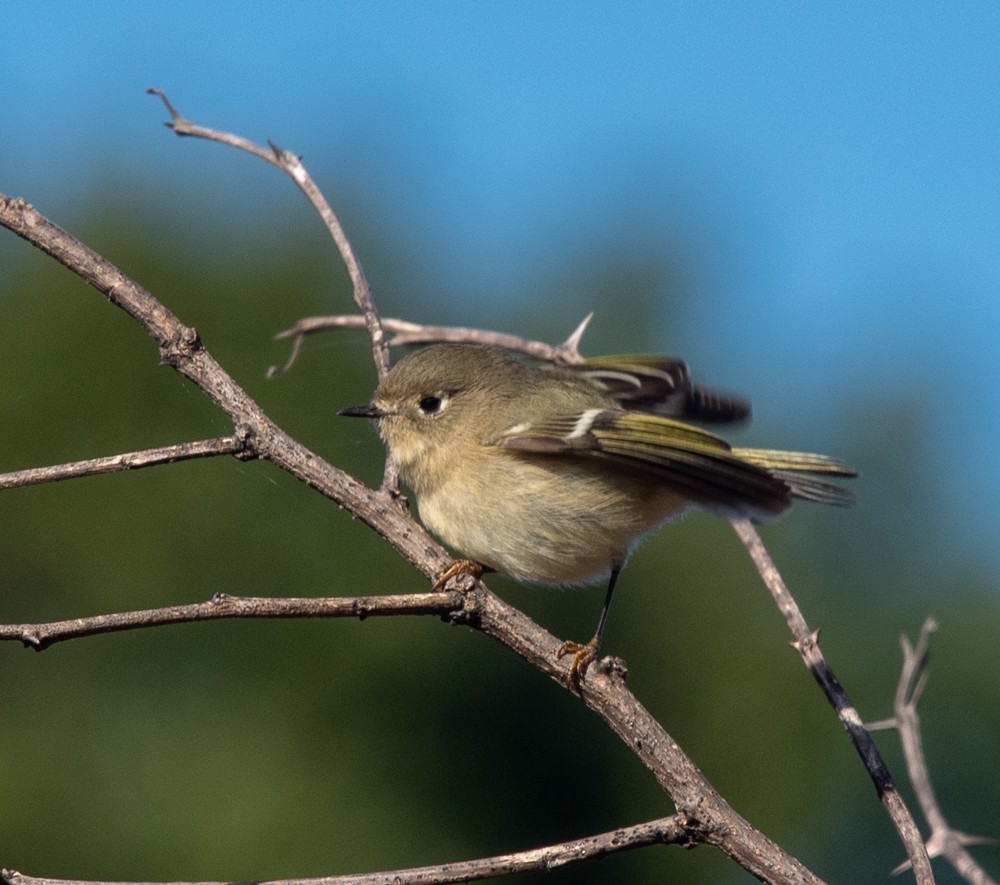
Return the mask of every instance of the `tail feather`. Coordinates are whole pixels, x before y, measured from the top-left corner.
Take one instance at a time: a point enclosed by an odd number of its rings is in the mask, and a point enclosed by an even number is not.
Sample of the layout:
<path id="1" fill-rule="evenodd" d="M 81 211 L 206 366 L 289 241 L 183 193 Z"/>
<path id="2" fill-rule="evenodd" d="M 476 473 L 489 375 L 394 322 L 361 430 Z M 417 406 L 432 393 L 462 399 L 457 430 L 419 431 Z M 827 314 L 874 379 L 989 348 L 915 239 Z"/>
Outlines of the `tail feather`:
<path id="1" fill-rule="evenodd" d="M 836 458 L 818 454 L 772 450 L 737 448 L 732 453 L 747 462 L 767 470 L 774 476 L 786 482 L 794 497 L 805 500 L 838 506 L 850 506 L 855 498 L 849 491 L 840 486 L 816 477 L 838 477 L 843 478 L 856 477 L 859 473 Z"/>

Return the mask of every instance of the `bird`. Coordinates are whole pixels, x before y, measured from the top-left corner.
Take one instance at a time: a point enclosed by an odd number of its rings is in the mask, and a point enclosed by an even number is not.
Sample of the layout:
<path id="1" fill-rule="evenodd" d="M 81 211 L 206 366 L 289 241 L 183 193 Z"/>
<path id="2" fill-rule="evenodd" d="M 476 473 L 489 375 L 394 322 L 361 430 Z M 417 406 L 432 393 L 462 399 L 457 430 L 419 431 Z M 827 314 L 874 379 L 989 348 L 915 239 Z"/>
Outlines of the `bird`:
<path id="1" fill-rule="evenodd" d="M 748 401 L 693 384 L 686 363 L 674 357 L 651 355 L 604 356 L 564 365 L 536 364 L 507 349 L 477 344 L 431 344 L 404 357 L 382 378 L 369 404 L 339 410 L 340 416 L 369 418 L 373 422 L 402 478 L 415 495 L 420 519 L 429 530 L 460 556 L 437 578 L 438 589 L 456 574 L 503 573 L 523 583 L 568 585 L 607 580 L 607 590 L 595 633 L 589 643 L 564 642 L 557 655 L 573 655 L 568 679 L 578 687 L 600 647 L 619 573 L 642 539 L 668 521 L 690 510 L 706 510 L 728 519 L 774 520 L 799 499 L 834 505 L 851 504 L 851 493 L 831 480 L 854 477 L 857 471 L 827 455 L 756 448 L 736 448 L 699 424 L 735 424 L 750 417 Z"/>

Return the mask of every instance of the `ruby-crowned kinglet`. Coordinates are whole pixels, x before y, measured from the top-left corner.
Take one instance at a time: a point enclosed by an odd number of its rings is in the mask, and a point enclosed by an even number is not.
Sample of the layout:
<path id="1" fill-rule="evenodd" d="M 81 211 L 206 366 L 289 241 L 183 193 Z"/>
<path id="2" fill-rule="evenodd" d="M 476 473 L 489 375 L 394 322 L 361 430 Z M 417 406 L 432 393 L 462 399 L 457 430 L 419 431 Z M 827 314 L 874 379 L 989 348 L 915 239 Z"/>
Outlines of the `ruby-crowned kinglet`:
<path id="1" fill-rule="evenodd" d="M 402 478 L 415 493 L 422 521 L 434 534 L 464 557 L 440 578 L 439 587 L 455 572 L 494 570 L 525 582 L 572 584 L 609 576 L 607 594 L 595 637 L 587 644 L 566 643 L 560 653 L 574 652 L 571 679 L 578 680 L 597 653 L 618 573 L 641 538 L 673 516 L 690 509 L 707 509 L 729 518 L 747 517 L 759 521 L 777 517 L 797 498 L 833 504 L 849 504 L 849 492 L 816 476 L 850 477 L 856 472 L 824 455 L 731 447 L 712 433 L 677 419 L 732 423 L 750 414 L 746 402 L 693 386 L 683 362 L 665 357 L 632 356 L 600 358 L 569 366 L 534 367 L 504 349 L 474 345 L 431 345 L 402 359 L 379 384 L 370 405 L 343 409 L 339 415 L 372 418 Z"/>

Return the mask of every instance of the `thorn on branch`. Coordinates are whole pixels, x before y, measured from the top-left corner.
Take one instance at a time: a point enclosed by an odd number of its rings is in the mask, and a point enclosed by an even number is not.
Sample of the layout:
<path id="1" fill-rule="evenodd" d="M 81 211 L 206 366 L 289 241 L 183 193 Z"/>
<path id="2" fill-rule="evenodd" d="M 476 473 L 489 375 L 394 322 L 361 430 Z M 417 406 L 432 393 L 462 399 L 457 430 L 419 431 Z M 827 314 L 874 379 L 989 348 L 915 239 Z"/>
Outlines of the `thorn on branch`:
<path id="1" fill-rule="evenodd" d="M 239 449 L 233 454 L 238 460 L 247 461 L 254 460 L 259 457 L 259 453 L 255 444 L 256 440 L 256 435 L 254 429 L 250 424 L 244 423 L 240 423 L 234 429 L 234 438 L 239 445 Z"/>
<path id="2" fill-rule="evenodd" d="M 558 348 L 564 353 L 559 361 L 565 361 L 572 364 L 580 362 L 583 358 L 579 352 L 579 345 L 582 338 L 594 316 L 594 312 L 590 312 L 584 318 L 577 327 L 568 337 L 564 343 Z"/>
<path id="3" fill-rule="evenodd" d="M 203 346 L 197 331 L 194 327 L 182 326 L 174 336 L 164 345 L 160 347 L 161 364 L 176 367 L 185 361 L 191 359 Z"/>
<path id="4" fill-rule="evenodd" d="M 807 636 L 800 640 L 793 640 L 788 644 L 801 655 L 805 655 L 809 651 L 818 647 L 819 643 L 820 629 L 815 629 Z"/>

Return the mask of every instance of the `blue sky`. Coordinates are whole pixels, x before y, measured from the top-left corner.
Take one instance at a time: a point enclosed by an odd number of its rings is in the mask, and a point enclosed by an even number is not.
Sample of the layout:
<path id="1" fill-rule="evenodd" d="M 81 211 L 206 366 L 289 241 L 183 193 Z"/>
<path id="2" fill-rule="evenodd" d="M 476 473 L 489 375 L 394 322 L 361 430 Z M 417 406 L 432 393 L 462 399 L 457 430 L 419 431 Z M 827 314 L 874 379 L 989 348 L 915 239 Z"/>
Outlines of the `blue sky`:
<path id="1" fill-rule="evenodd" d="M 346 157 L 359 186 L 379 189 L 394 229 L 420 231 L 421 253 L 447 289 L 531 307 L 531 293 L 586 249 L 630 252 L 623 233 L 637 217 L 657 237 L 694 255 L 693 305 L 677 327 L 654 330 L 661 348 L 690 358 L 697 376 L 746 391 L 760 414 L 795 415 L 794 405 L 845 392 L 925 408 L 934 429 L 932 462 L 941 473 L 941 524 L 957 526 L 977 555 L 998 555 L 1000 355 L 1000 6 L 984 3 L 419 3 L 64 3 L 7 1 L 0 10 L 0 191 L 26 197 L 65 224 L 109 169 L 144 170 L 182 191 L 198 171 L 233 170 L 233 158 L 166 138 L 162 112 L 142 89 L 162 86 L 187 117 L 302 152 L 322 187 Z M 478 313 L 471 303 L 458 322 L 475 323 Z M 821 440 L 800 435 L 790 445 L 822 445 Z"/>

